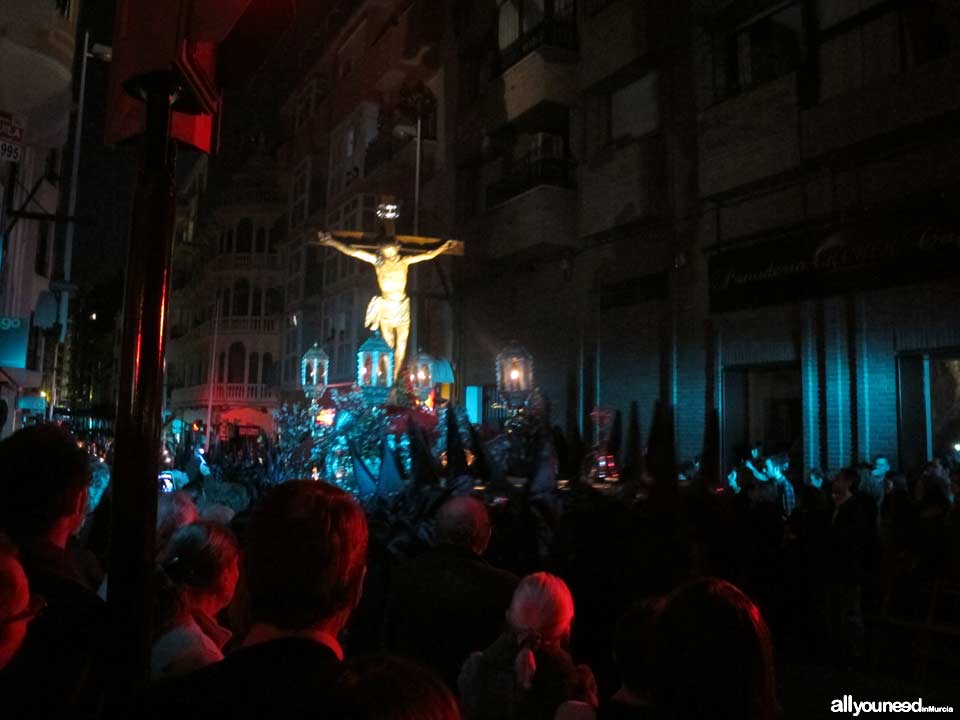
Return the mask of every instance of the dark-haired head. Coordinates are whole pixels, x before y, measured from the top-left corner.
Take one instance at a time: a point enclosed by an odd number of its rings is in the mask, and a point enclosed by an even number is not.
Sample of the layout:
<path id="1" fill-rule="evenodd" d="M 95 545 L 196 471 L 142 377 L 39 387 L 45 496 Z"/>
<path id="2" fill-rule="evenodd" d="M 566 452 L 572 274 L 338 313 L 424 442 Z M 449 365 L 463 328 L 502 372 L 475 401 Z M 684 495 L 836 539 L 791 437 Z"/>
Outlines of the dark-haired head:
<path id="1" fill-rule="evenodd" d="M 309 630 L 331 623 L 344 623 L 359 600 L 365 572 L 368 533 L 365 515 L 351 495 L 329 484 L 312 481 L 291 481 L 275 487 L 256 507 L 251 520 L 245 557 L 249 590 L 254 621 L 271 625 L 285 631 Z"/>
<path id="2" fill-rule="evenodd" d="M 85 515 L 87 492 L 90 479 L 90 469 L 88 457 L 69 433 L 55 425 L 40 425 L 21 429 L 0 443 L 0 523 L 0 527 L 18 541 L 43 538 L 62 547 L 71 533 L 78 529 Z"/>
<path id="3" fill-rule="evenodd" d="M 442 542 L 469 550 L 481 555 L 486 549 L 490 539 L 491 529 L 488 511 L 482 502 L 474 498 L 465 496 L 454 498 L 448 501 L 438 510 L 436 519 L 438 539 Z"/>
<path id="4" fill-rule="evenodd" d="M 432 672 L 407 660 L 390 656 L 375 656 L 350 662 L 337 689 L 333 717 L 340 719 L 361 720 L 459 720 L 460 714 L 456 700 L 442 680 Z"/>
<path id="5" fill-rule="evenodd" d="M 710 717 L 720 720 L 772 720 L 776 714 L 775 681 L 772 645 L 768 629 L 757 606 L 740 590 L 728 582 L 707 578 L 695 581 L 676 590 L 667 597 L 655 623 L 653 652 L 656 659 L 653 669 L 652 697 L 659 717 L 681 720 Z"/>

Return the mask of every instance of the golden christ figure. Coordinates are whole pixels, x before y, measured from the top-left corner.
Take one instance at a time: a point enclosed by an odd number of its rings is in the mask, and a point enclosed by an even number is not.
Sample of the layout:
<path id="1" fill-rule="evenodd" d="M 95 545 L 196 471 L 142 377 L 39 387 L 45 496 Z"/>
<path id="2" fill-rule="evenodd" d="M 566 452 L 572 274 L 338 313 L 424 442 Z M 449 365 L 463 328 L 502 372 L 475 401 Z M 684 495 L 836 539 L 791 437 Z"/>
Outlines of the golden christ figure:
<path id="1" fill-rule="evenodd" d="M 411 321 L 410 300 L 405 291 L 409 265 L 431 260 L 458 245 L 456 241 L 450 240 L 434 250 L 412 256 L 400 256 L 400 243 L 390 242 L 380 245 L 377 254 L 336 241 L 329 233 L 319 233 L 319 243 L 333 248 L 349 256 L 373 265 L 376 273 L 381 295 L 373 297 L 367 307 L 364 324 L 370 330 L 379 330 L 386 343 L 394 350 L 395 358 L 394 368 L 395 380 L 402 370 L 406 352 Z"/>

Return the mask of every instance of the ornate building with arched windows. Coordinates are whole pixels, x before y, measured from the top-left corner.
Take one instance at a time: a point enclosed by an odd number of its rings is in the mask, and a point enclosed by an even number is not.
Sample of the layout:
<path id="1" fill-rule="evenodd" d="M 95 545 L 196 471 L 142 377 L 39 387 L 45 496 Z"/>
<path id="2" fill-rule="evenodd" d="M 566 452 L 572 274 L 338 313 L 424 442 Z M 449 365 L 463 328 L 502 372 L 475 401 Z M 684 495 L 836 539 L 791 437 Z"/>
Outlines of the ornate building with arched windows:
<path id="1" fill-rule="evenodd" d="M 187 182 L 182 183 L 175 240 L 167 362 L 167 416 L 198 427 L 209 421 L 221 439 L 240 435 L 255 436 L 260 428 L 270 434 L 273 428 L 272 412 L 279 405 L 280 336 L 283 314 L 283 294 L 280 250 L 286 231 L 286 216 L 273 181 L 272 162 L 263 139 L 252 137 L 250 152 L 238 169 L 214 168 L 205 156 L 196 163 Z M 221 179 L 208 191 L 210 172 L 229 175 L 227 182 Z"/>

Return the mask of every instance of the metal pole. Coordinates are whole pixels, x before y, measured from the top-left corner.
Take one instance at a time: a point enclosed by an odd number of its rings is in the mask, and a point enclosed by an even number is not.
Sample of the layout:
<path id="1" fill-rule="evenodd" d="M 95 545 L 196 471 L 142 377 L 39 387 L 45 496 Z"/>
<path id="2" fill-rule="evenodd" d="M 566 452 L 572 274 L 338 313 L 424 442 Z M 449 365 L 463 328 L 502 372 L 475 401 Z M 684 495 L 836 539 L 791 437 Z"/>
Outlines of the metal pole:
<path id="1" fill-rule="evenodd" d="M 163 76 L 147 76 L 142 85 L 146 106 L 146 124 L 141 146 L 139 173 L 134 198 L 127 264 L 117 413 L 108 597 L 114 631 L 109 692 L 112 701 L 122 707 L 131 702 L 147 680 L 152 625 L 157 487 L 160 451 L 165 317 L 168 298 L 175 198 L 174 145 L 169 135 L 172 107 L 177 92 L 171 78 Z"/>
<path id="2" fill-rule="evenodd" d="M 52 422 L 54 418 L 54 413 L 58 395 L 57 390 L 57 368 L 59 357 L 60 342 L 54 342 L 54 351 L 53 366 L 50 393 L 50 404 L 48 422 Z"/>
<path id="3" fill-rule="evenodd" d="M 87 66 L 89 54 L 89 32 L 84 32 L 84 38 L 78 104 L 72 152 L 70 188 L 68 197 L 67 222 L 64 251 L 64 283 L 69 284 L 71 280 L 72 266 L 73 243 L 76 224 L 74 220 L 77 198 L 80 152 L 84 111 Z M 66 338 L 69 303 L 69 291 L 65 289 L 61 294 L 60 303 L 60 316 L 61 328 L 59 342 L 64 342 Z"/>
<path id="4" fill-rule="evenodd" d="M 208 373 L 208 398 L 205 429 L 204 454 L 209 453 L 209 449 L 211 433 L 212 411 L 214 392 L 214 386 L 217 379 L 216 354 L 218 342 L 218 330 L 220 311 L 221 313 L 222 296 L 218 289 L 217 300 L 215 308 L 213 340 L 211 350 L 210 369 Z"/>
<path id="5" fill-rule="evenodd" d="M 411 334 L 407 348 L 407 361 L 412 356 L 416 355 L 420 350 L 421 296 L 419 290 L 419 268 L 415 264 L 411 269 L 412 275 L 413 296 L 412 311 Z M 417 125 L 415 155 L 415 177 L 413 235 L 420 237 L 420 197 L 422 150 L 422 102 L 417 103 Z"/>

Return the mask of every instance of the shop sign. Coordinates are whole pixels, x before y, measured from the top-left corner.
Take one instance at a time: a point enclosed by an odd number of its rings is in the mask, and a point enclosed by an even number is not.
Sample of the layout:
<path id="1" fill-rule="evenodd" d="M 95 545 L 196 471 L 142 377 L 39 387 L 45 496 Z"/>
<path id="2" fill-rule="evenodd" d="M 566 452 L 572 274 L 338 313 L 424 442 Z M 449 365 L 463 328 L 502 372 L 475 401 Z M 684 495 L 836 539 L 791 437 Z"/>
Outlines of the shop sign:
<path id="1" fill-rule="evenodd" d="M 23 149 L 24 124 L 20 118 L 4 111 L 0 111 L 0 161 L 18 162 L 22 159 Z"/>
<path id="2" fill-rule="evenodd" d="M 0 367 L 22 369 L 26 368 L 26 361 L 29 333 L 30 318 L 0 316 Z"/>
<path id="3" fill-rule="evenodd" d="M 712 312 L 726 312 L 745 308 L 789 303 L 812 298 L 923 282 L 960 273 L 960 220 L 940 219 L 918 220 L 912 217 L 887 216 L 841 228 L 784 232 L 756 243 L 718 252 L 709 258 L 710 307 Z"/>

